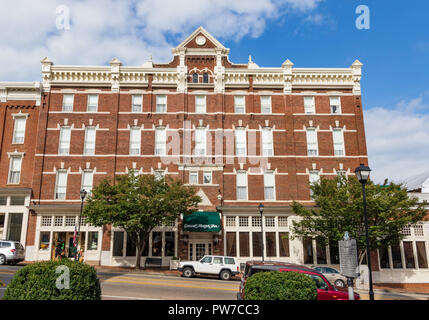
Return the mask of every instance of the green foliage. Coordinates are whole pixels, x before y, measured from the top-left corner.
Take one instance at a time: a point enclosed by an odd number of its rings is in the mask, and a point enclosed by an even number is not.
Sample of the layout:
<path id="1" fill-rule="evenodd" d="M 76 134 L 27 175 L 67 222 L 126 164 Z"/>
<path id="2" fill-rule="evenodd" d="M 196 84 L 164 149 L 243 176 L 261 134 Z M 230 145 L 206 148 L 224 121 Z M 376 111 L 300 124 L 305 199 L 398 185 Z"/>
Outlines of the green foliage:
<path id="1" fill-rule="evenodd" d="M 251 276 L 247 281 L 245 287 L 245 300 L 317 300 L 317 287 L 314 281 L 306 275 L 295 272 L 282 272 L 274 271 L 272 272 L 258 272 Z"/>
<path id="2" fill-rule="evenodd" d="M 58 261 L 47 261 L 28 265 L 18 271 L 5 291 L 4 300 L 101 300 L 101 292 L 100 283 L 94 268 L 88 265 L 81 263 L 65 259 Z M 56 273 L 57 267 L 64 266 L 69 267 L 70 281 L 69 289 L 57 289 L 57 279 L 65 273 L 63 271 Z"/>
<path id="3" fill-rule="evenodd" d="M 338 177 L 334 179 L 323 179 L 318 183 L 312 185 L 313 197 L 316 203 L 317 207 L 313 209 L 306 208 L 297 202 L 293 204 L 293 212 L 300 217 L 300 221 L 294 221 L 292 228 L 292 237 L 317 238 L 323 245 L 329 242 L 337 242 L 344 238 L 344 234 L 347 230 L 351 237 L 357 239 L 362 254 L 365 247 L 365 238 L 362 184 L 354 177 Z M 402 228 L 409 224 L 413 224 L 423 219 L 426 214 L 425 203 L 418 203 L 418 199 L 409 197 L 407 190 L 400 185 L 386 182 L 384 186 L 377 185 L 369 181 L 366 186 L 367 211 L 369 230 L 369 240 L 371 249 L 396 244 L 403 239 Z"/>
<path id="4" fill-rule="evenodd" d="M 111 184 L 108 180 L 104 180 L 92 190 L 92 196 L 88 198 L 83 214 L 89 223 L 96 226 L 110 225 L 125 230 L 137 249 L 137 256 L 140 257 L 149 239 L 150 232 L 156 227 L 172 223 L 182 214 L 186 215 L 192 213 L 202 198 L 195 196 L 195 189 L 183 185 L 181 181 L 170 178 L 158 179 L 152 175 L 142 175 L 136 176 L 131 173 L 127 175 L 116 176 L 116 184 Z M 140 259 L 137 258 L 136 267 L 140 268 Z"/>

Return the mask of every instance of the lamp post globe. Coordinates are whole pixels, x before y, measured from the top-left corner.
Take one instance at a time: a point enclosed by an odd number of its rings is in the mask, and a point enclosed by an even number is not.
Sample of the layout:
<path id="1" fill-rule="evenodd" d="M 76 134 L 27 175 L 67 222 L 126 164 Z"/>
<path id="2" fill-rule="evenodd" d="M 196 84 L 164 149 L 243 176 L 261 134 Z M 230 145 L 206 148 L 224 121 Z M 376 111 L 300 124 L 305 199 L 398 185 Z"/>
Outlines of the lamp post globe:
<path id="1" fill-rule="evenodd" d="M 357 168 L 356 167 L 355 172 L 356 176 L 360 183 L 364 184 L 367 183 L 368 180 L 370 175 L 371 169 L 363 164 L 362 164 Z"/>

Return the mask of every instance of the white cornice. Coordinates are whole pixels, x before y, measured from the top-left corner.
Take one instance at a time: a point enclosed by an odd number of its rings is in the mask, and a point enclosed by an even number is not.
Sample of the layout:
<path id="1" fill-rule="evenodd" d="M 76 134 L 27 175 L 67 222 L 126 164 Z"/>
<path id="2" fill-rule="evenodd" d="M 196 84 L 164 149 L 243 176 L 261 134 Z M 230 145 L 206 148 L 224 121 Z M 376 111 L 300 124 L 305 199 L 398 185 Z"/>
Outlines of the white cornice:
<path id="1" fill-rule="evenodd" d="M 41 93 L 42 91 L 40 82 L 0 82 L 0 102 L 17 101 L 35 101 L 37 106 L 39 106 L 41 102 Z"/>

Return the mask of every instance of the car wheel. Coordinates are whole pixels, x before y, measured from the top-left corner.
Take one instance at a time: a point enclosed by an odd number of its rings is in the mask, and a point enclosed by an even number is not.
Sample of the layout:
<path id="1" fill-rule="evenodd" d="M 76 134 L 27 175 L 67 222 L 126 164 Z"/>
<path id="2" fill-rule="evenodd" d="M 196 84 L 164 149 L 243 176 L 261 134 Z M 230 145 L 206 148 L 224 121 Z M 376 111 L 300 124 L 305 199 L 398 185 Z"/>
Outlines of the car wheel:
<path id="1" fill-rule="evenodd" d="M 189 278 L 193 277 L 194 273 L 193 269 L 189 267 L 185 267 L 187 268 L 184 268 L 182 274 L 184 277 Z"/>
<path id="2" fill-rule="evenodd" d="M 337 279 L 334 283 L 336 287 L 341 287 L 341 288 L 345 287 L 345 282 L 343 280 Z"/>
<path id="3" fill-rule="evenodd" d="M 231 272 L 227 270 L 223 270 L 220 274 L 220 278 L 223 280 L 230 280 L 231 278 Z"/>
<path id="4" fill-rule="evenodd" d="M 6 257 L 4 255 L 0 255 L 0 265 L 5 265 L 6 263 Z"/>

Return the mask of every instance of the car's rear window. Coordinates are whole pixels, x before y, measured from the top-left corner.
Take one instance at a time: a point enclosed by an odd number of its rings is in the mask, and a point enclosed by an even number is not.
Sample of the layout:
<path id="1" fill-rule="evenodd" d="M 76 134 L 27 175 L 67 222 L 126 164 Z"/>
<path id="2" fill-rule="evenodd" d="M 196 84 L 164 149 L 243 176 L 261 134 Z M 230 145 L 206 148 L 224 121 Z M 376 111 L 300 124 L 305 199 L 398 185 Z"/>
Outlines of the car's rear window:
<path id="1" fill-rule="evenodd" d="M 267 272 L 274 271 L 276 270 L 266 269 L 256 268 L 252 268 L 249 275 L 248 275 L 249 277 L 257 273 L 262 272 Z"/>
<path id="2" fill-rule="evenodd" d="M 225 264 L 229 264 L 233 265 L 235 264 L 235 260 L 232 258 L 224 258 Z"/>

